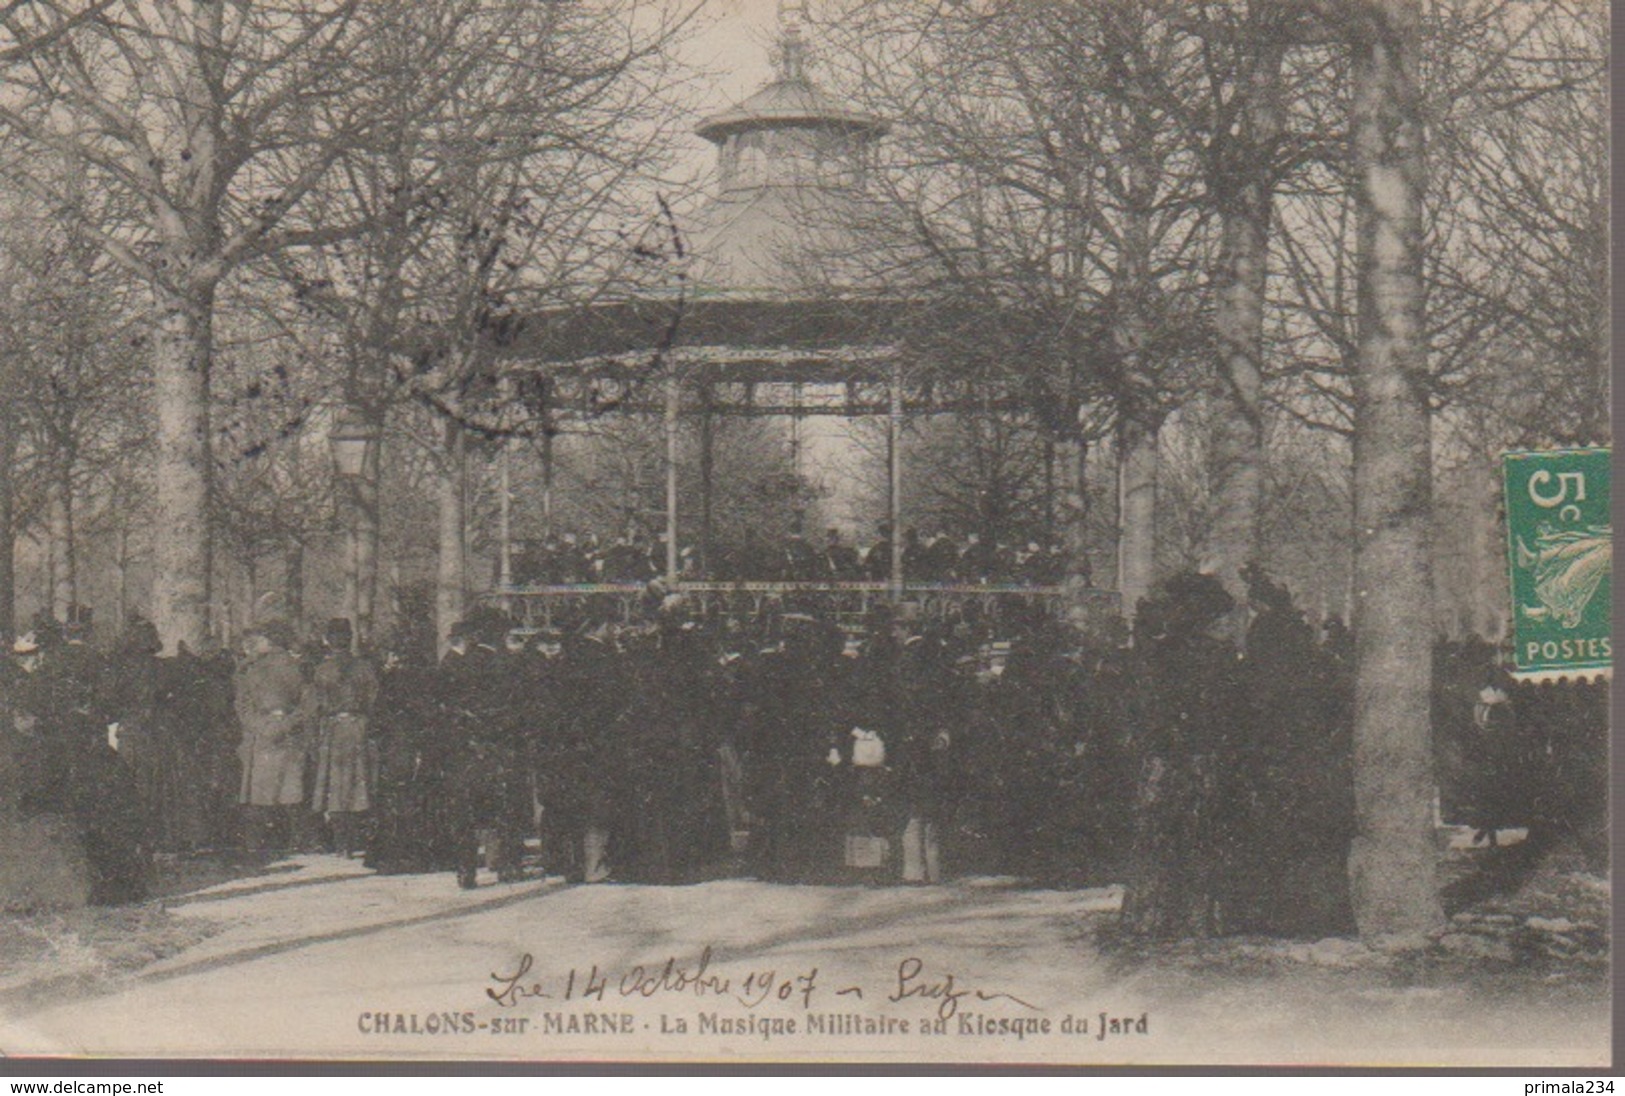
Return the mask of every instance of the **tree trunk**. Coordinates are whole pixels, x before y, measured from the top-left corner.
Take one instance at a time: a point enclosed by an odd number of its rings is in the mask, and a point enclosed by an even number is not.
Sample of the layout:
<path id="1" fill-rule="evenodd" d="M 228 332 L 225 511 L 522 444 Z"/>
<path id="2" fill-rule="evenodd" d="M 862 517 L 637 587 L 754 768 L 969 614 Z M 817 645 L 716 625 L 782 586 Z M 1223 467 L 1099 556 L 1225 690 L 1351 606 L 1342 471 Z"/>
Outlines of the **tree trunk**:
<path id="1" fill-rule="evenodd" d="M 16 632 L 15 581 L 15 529 L 12 464 L 15 456 L 16 444 L 11 413 L 8 407 L 0 406 L 0 640 L 8 644 Z"/>
<path id="2" fill-rule="evenodd" d="M 1046 544 L 1052 543 L 1057 535 L 1056 508 L 1057 480 L 1056 476 L 1057 448 L 1053 432 L 1045 431 L 1043 439 L 1043 453 L 1044 489 L 1043 520 L 1044 537 Z M 1080 474 L 1079 492 L 1082 498 L 1086 498 L 1086 490 Z M 1087 452 L 1086 446 L 1084 450 L 1085 456 Z"/>
<path id="3" fill-rule="evenodd" d="M 1121 132 L 1129 137 L 1125 180 L 1127 200 L 1121 233 L 1122 248 L 1112 286 L 1118 302 L 1109 334 L 1123 380 L 1123 389 L 1119 394 L 1117 447 L 1119 500 L 1118 587 L 1124 620 L 1132 623 L 1140 600 L 1147 595 L 1155 579 L 1159 415 L 1154 408 L 1154 386 L 1146 357 L 1148 313 L 1153 298 L 1151 216 L 1159 183 L 1159 164 L 1150 156 L 1156 137 L 1143 108 L 1120 119 Z"/>
<path id="4" fill-rule="evenodd" d="M 212 340 L 213 286 L 193 292 L 187 299 L 171 298 L 161 304 L 154 331 L 155 398 L 157 409 L 156 466 L 156 527 L 163 533 L 155 539 L 155 574 L 153 590 L 153 619 L 168 655 L 183 641 L 195 652 L 208 632 L 211 559 L 208 378 Z"/>
<path id="5" fill-rule="evenodd" d="M 445 451 L 437 482 L 439 523 L 438 532 L 436 605 L 436 630 L 442 654 L 452 625 L 463 618 L 466 576 L 466 515 L 465 502 L 466 452 L 463 431 L 454 422 L 445 425 Z"/>
<path id="6" fill-rule="evenodd" d="M 1075 435 L 1057 447 L 1052 439 L 1047 442 L 1047 456 L 1053 461 L 1057 459 L 1057 449 L 1066 454 L 1066 464 L 1049 489 L 1064 491 L 1066 496 L 1062 505 L 1065 523 L 1067 572 L 1063 580 L 1066 594 L 1069 620 L 1077 627 L 1092 630 L 1100 623 L 1092 618 L 1088 596 L 1093 583 L 1091 563 L 1088 556 L 1088 530 L 1089 504 L 1087 475 L 1089 443 L 1082 435 Z"/>
<path id="7" fill-rule="evenodd" d="M 54 476 L 48 491 L 48 538 L 51 615 L 59 621 L 69 622 L 77 602 L 72 496 L 65 475 Z"/>
<path id="8" fill-rule="evenodd" d="M 1155 580 L 1156 551 L 1157 547 L 1155 517 L 1158 471 L 1158 430 L 1127 419 L 1119 429 L 1117 449 L 1119 511 L 1117 581 L 1124 618 L 1132 623 L 1139 602 L 1149 591 Z"/>
<path id="9" fill-rule="evenodd" d="M 370 449 L 357 485 L 357 511 L 355 552 L 356 594 L 355 614 L 353 620 L 356 642 L 360 648 L 370 647 L 376 628 L 377 593 L 379 582 L 380 526 L 380 463 L 383 441 L 381 437 Z"/>
<path id="10" fill-rule="evenodd" d="M 1356 920 L 1362 938 L 1380 946 L 1416 946 L 1444 920 L 1436 883 L 1431 807 L 1433 789 L 1430 729 L 1432 586 L 1430 570 L 1431 446 L 1423 312 L 1421 203 L 1424 183 L 1416 52 L 1420 38 L 1419 0 L 1364 0 L 1354 11 L 1352 133 L 1359 253 L 1358 358 L 1354 382 L 1356 648 L 1355 757 L 1356 833 L 1348 865 Z"/>
<path id="11" fill-rule="evenodd" d="M 1471 634 L 1497 644 L 1506 638 L 1511 609 L 1505 580 L 1503 548 L 1501 544 L 1499 510 L 1501 499 L 1496 474 L 1499 464 L 1493 452 L 1476 453 L 1466 472 L 1467 519 L 1470 524 L 1467 538 L 1472 586 L 1469 596 L 1469 627 Z"/>
<path id="12" fill-rule="evenodd" d="M 116 575 L 115 598 L 115 623 L 118 635 L 123 636 L 129 622 L 129 570 L 130 566 L 129 549 L 129 525 L 127 521 L 119 525 L 116 535 L 116 550 L 115 561 Z"/>
<path id="13" fill-rule="evenodd" d="M 305 546 L 302 540 L 294 539 L 289 542 L 284 559 L 284 608 L 287 620 L 302 636 L 304 628 L 304 568 Z"/>
<path id="14" fill-rule="evenodd" d="M 699 562 L 702 576 L 708 579 L 713 576 L 713 488 L 714 466 L 714 416 L 710 413 L 711 389 L 706 386 L 703 396 L 705 407 L 700 416 L 700 451 L 699 455 L 700 497 L 700 515 Z"/>
<path id="15" fill-rule="evenodd" d="M 1237 602 L 1237 639 L 1244 625 L 1246 592 L 1239 573 L 1259 556 L 1258 525 L 1262 488 L 1262 374 L 1264 309 L 1273 184 L 1272 163 L 1281 128 L 1280 84 L 1284 45 L 1280 38 L 1259 34 L 1246 95 L 1241 133 L 1221 167 L 1231 177 L 1214 180 L 1222 221 L 1214 323 L 1219 345 L 1220 369 L 1215 401 L 1220 415 L 1211 458 L 1215 519 L 1202 569 L 1218 577 Z"/>

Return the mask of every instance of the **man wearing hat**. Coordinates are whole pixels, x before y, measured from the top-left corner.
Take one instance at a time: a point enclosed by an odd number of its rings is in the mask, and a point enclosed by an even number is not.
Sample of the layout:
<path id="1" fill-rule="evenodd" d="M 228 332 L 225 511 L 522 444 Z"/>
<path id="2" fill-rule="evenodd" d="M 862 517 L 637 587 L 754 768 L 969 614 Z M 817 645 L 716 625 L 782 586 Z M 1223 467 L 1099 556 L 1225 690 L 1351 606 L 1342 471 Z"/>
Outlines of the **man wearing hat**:
<path id="1" fill-rule="evenodd" d="M 242 735 L 239 754 L 243 769 L 238 802 L 246 808 L 245 843 L 249 851 L 264 852 L 278 842 L 285 848 L 294 841 L 299 821 L 295 816 L 305 802 L 304 765 L 308 748 L 308 732 L 302 709 L 304 682 L 298 663 L 290 651 L 296 639 L 292 628 L 284 621 L 271 619 L 247 636 L 245 662 L 236 673 L 235 704 Z"/>
<path id="2" fill-rule="evenodd" d="M 511 621 L 501 612 L 482 608 L 451 629 L 451 648 L 442 661 L 438 679 L 439 699 L 451 745 L 445 774 L 459 886 L 471 890 L 476 884 L 481 831 L 485 834 L 488 864 L 497 872 L 500 882 L 519 879 L 523 829 L 529 798 L 519 759 L 519 723 L 512 702 L 513 663 L 500 652 L 511 629 Z"/>
<path id="3" fill-rule="evenodd" d="M 889 522 L 881 522 L 878 527 L 878 538 L 868 550 L 862 562 L 866 578 L 871 581 L 888 581 L 891 577 L 893 545 L 892 543 L 893 529 Z"/>
<path id="4" fill-rule="evenodd" d="M 859 577 L 861 571 L 859 558 L 856 549 L 842 542 L 840 530 L 836 528 L 829 528 L 827 532 L 826 544 L 823 552 L 824 578 L 835 581 L 850 581 Z"/>

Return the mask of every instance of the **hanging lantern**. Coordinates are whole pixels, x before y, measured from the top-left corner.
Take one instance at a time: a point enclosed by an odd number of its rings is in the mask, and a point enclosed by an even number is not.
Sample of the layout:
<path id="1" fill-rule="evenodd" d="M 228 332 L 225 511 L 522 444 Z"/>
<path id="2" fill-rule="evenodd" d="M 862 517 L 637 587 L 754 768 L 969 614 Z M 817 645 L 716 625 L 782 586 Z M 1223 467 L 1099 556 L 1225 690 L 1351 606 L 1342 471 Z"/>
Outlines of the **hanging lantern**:
<path id="1" fill-rule="evenodd" d="M 367 468 L 381 434 L 378 424 L 360 410 L 352 407 L 344 410 L 333 425 L 329 438 L 336 474 L 341 477 L 352 479 L 361 477 Z"/>

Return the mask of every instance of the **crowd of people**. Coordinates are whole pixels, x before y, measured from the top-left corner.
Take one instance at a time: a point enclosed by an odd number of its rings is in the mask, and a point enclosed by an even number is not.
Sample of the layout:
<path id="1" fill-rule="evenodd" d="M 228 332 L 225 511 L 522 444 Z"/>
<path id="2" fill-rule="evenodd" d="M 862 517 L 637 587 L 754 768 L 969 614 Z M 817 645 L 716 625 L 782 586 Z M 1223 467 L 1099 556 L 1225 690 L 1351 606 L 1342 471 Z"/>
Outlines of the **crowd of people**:
<path id="1" fill-rule="evenodd" d="M 3 688 L 13 716 L 5 755 L 13 810 L 73 818 L 88 848 L 98 902 L 139 897 L 156 853 L 235 847 L 256 858 L 296 848 L 362 856 L 379 872 L 449 872 L 474 887 L 482 857 L 500 881 L 541 870 L 583 881 L 681 882 L 742 873 L 768 880 L 934 882 L 951 873 L 1012 874 L 1059 883 L 1129 883 L 1124 922 L 1141 934 L 1336 931 L 1348 922 L 1344 859 L 1352 833 L 1353 636 L 1337 622 L 1311 626 L 1279 585 L 1252 572 L 1243 657 L 1232 639 L 1237 606 L 1213 577 L 1175 575 L 1139 606 L 1134 630 L 1087 637 L 1040 610 L 924 616 L 879 604 L 859 633 L 845 632 L 810 600 L 740 618 L 705 612 L 671 594 L 631 625 L 588 604 L 556 631 L 528 632 L 495 610 L 479 610 L 455 627 L 437 664 L 357 652 L 348 621 L 331 621 L 319 643 L 302 643 L 286 622 L 262 622 L 236 655 L 214 650 L 160 658 L 155 629 L 137 620 L 114 652 L 95 652 L 74 629 L 43 627 L 15 645 Z M 1574 740 L 1606 742 L 1606 700 L 1600 687 L 1515 687 L 1496 666 L 1493 647 L 1442 646 L 1436 726 L 1445 804 L 1488 830 L 1551 816 L 1549 768 L 1574 787 Z"/>
<path id="2" fill-rule="evenodd" d="M 778 544 L 746 530 L 743 541 L 714 550 L 708 560 L 692 545 L 680 545 L 677 559 L 680 577 L 690 580 L 792 582 L 884 582 L 892 578 L 893 531 L 889 523 L 880 523 L 874 542 L 863 548 L 847 543 L 839 529 L 829 528 L 821 545 L 793 533 Z M 971 532 L 960 538 L 945 530 L 928 535 L 908 526 L 899 540 L 904 581 L 936 583 L 1054 585 L 1065 579 L 1069 559 L 1061 543 L 1036 538 L 1013 544 Z M 522 543 L 512 557 L 511 583 L 517 586 L 543 586 L 591 583 L 643 583 L 668 574 L 665 533 L 650 538 L 640 533 L 624 534 L 605 544 L 596 534 L 564 533 Z"/>

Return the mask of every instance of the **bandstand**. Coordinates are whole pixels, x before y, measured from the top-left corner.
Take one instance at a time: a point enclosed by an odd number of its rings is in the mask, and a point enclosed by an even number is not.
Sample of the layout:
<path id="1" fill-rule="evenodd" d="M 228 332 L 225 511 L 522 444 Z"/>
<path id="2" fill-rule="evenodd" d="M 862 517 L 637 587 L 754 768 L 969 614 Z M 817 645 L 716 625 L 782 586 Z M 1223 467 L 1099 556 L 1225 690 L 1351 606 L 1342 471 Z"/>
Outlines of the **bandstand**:
<path id="1" fill-rule="evenodd" d="M 853 228 L 875 214 L 863 188 L 875 144 L 888 132 L 885 120 L 829 98 L 807 75 L 801 30 L 792 19 L 783 29 L 775 78 L 738 106 L 703 120 L 695 131 L 718 148 L 718 188 L 688 226 L 672 226 L 683 254 L 677 291 L 649 293 L 575 314 L 555 324 L 536 316 L 502 347 L 503 373 L 518 390 L 540 388 L 553 415 L 637 414 L 662 417 L 665 430 L 665 592 L 682 592 L 705 609 L 721 601 L 732 612 L 760 613 L 766 606 L 815 599 L 847 625 L 862 618 L 876 602 L 901 603 L 910 612 L 935 616 L 971 601 L 991 615 L 1012 604 L 1039 606 L 1086 622 L 1117 614 L 1117 595 L 1072 581 L 1057 585 L 916 582 L 905 575 L 900 541 L 905 478 L 901 430 L 908 417 L 1017 408 L 1017 402 L 914 361 L 896 331 L 896 315 L 919 304 L 865 281 L 850 268 L 863 246 Z M 711 557 L 712 430 L 716 420 L 730 416 L 783 416 L 790 420 L 792 458 L 800 461 L 799 423 L 808 416 L 881 417 L 886 423 L 891 568 L 885 581 L 711 581 L 686 577 L 680 569 L 680 533 L 696 544 L 702 564 Z M 531 629 L 544 627 L 563 603 L 610 599 L 628 620 L 649 603 L 649 588 L 638 584 L 519 585 L 512 582 L 505 542 L 499 583 L 481 599 L 499 605 Z M 698 420 L 700 513 L 678 513 L 679 423 Z"/>

